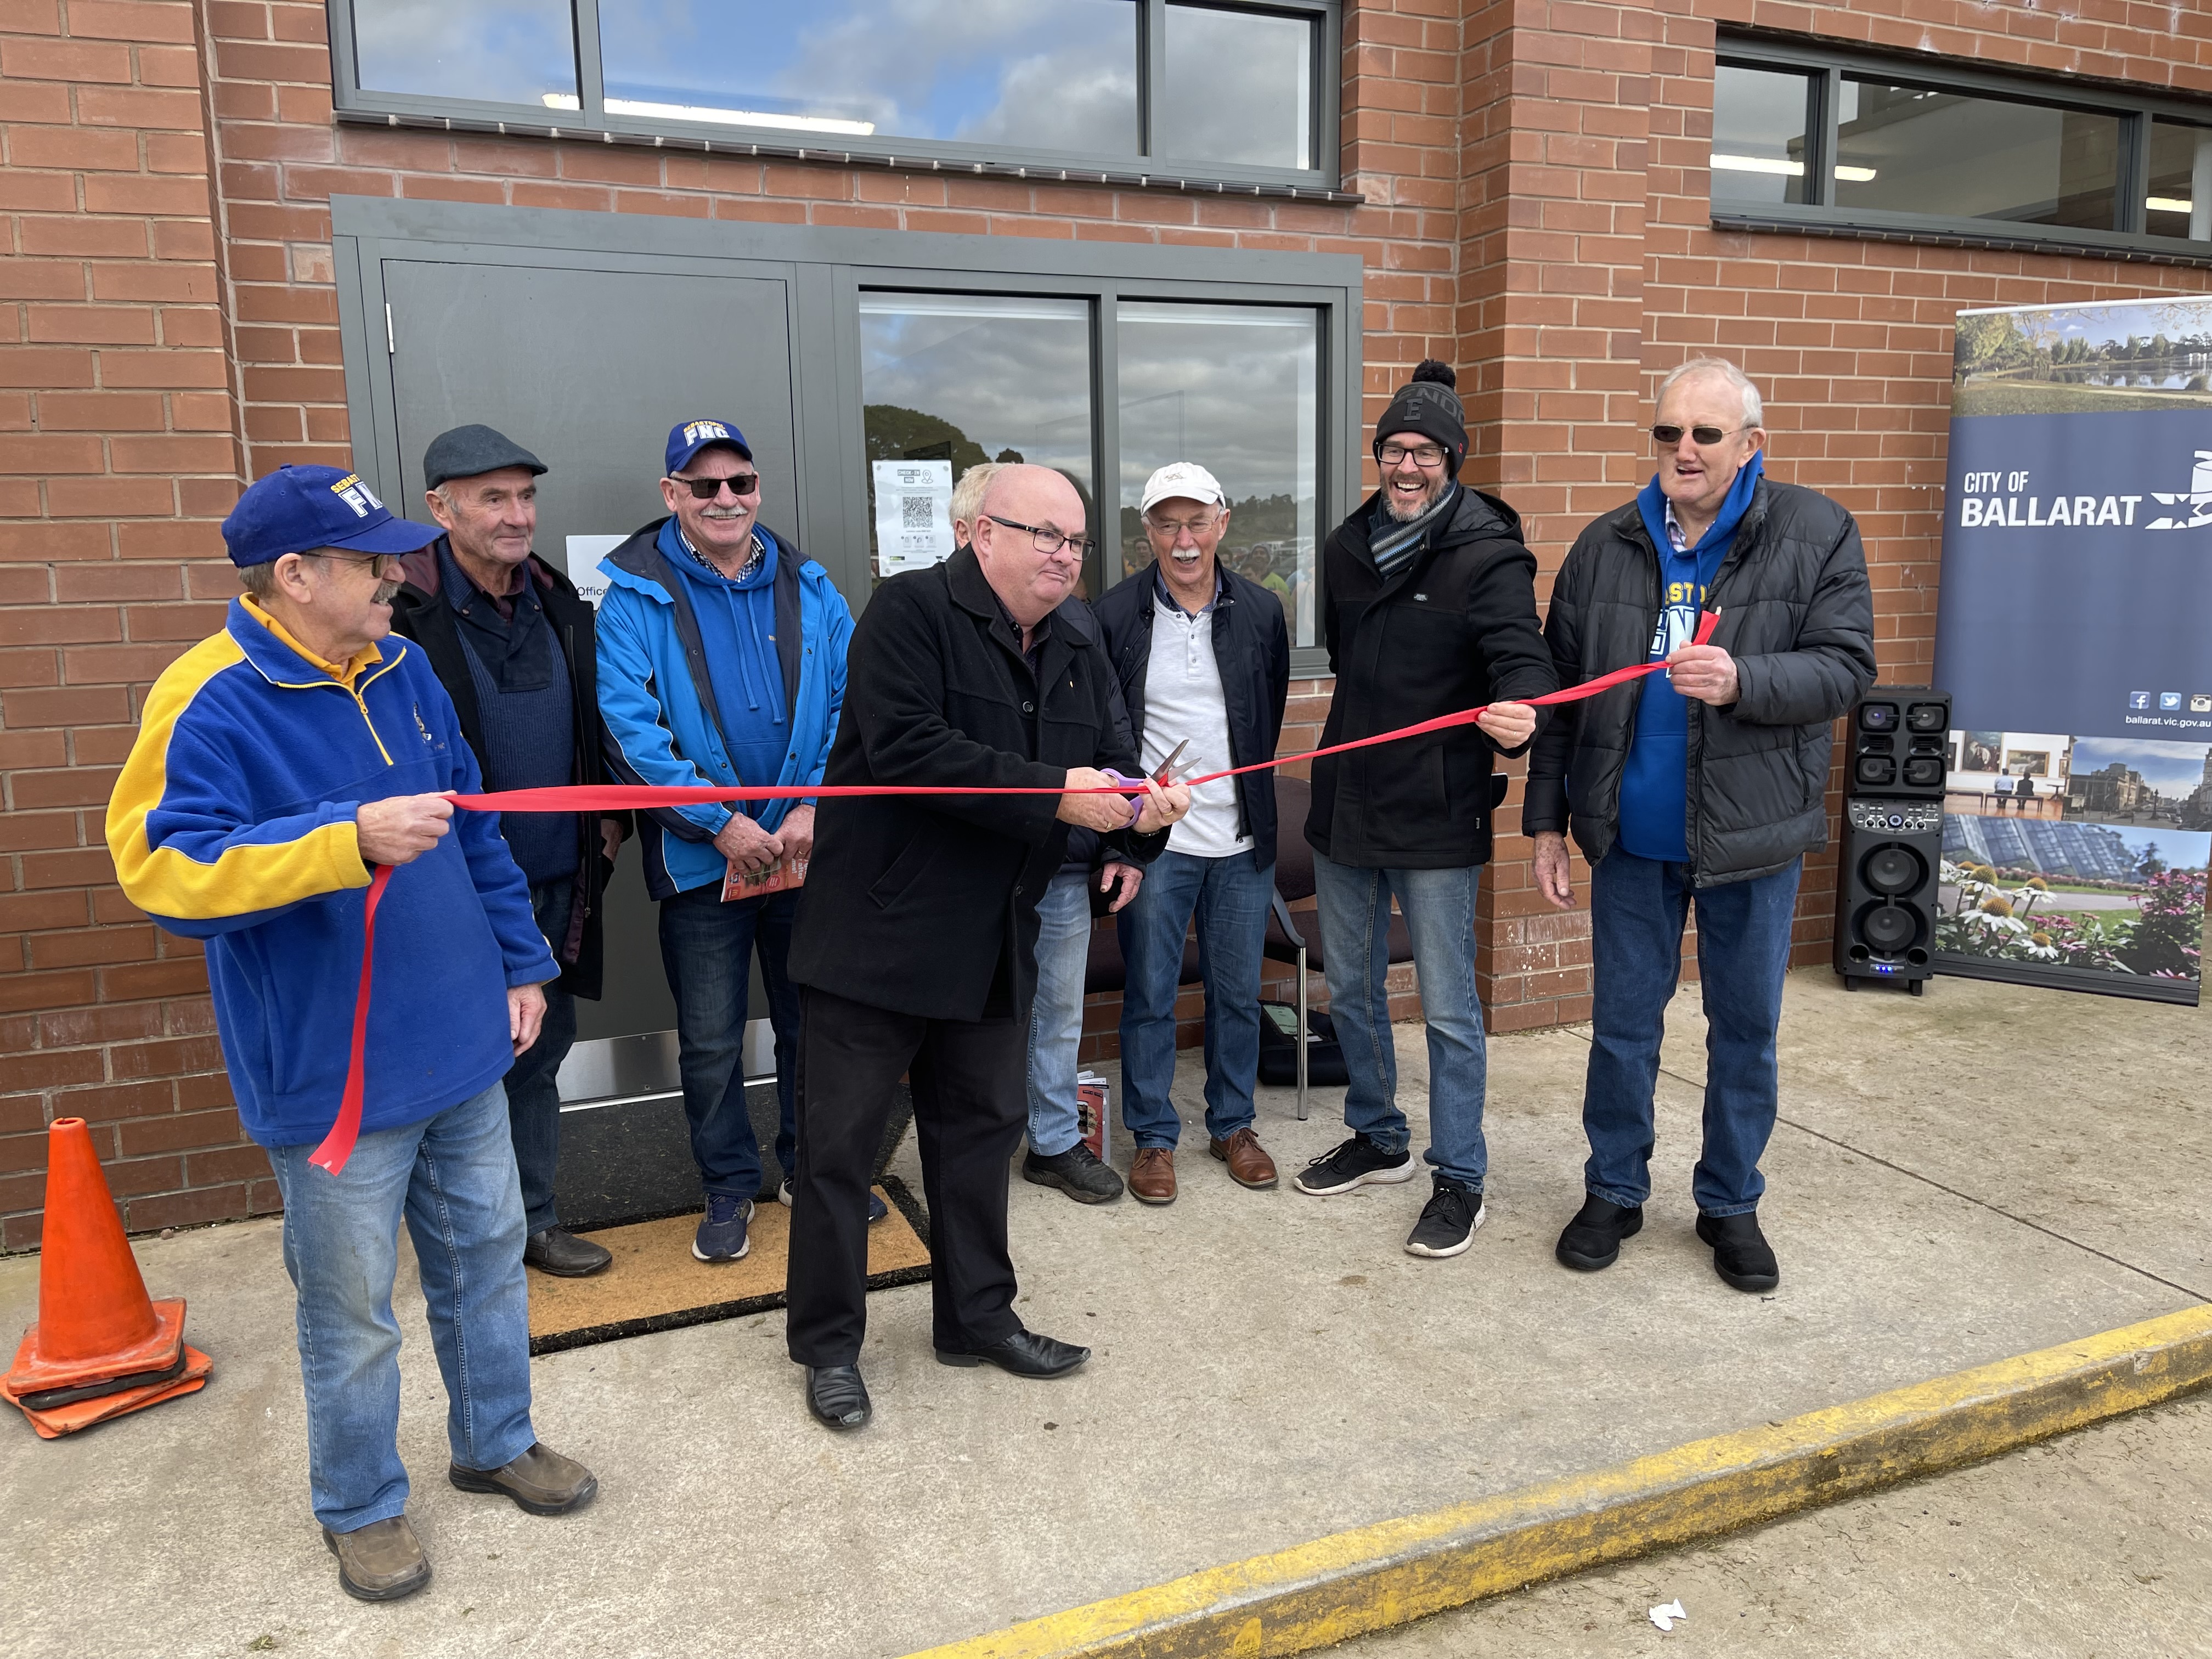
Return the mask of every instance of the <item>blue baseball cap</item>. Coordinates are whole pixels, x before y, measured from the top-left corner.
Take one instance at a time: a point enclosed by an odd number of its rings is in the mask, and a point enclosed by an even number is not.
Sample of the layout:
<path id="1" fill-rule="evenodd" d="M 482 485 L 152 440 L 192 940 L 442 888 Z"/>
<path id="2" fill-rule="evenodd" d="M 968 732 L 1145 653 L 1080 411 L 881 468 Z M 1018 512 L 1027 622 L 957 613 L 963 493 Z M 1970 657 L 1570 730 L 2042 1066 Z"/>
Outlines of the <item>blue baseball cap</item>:
<path id="1" fill-rule="evenodd" d="M 673 476 L 702 449 L 718 444 L 732 447 L 749 462 L 755 459 L 741 431 L 733 424 L 716 420 L 697 419 L 678 423 L 670 432 L 665 452 L 665 474 Z"/>
<path id="2" fill-rule="evenodd" d="M 374 553 L 404 554 L 425 547 L 443 533 L 441 528 L 394 517 L 356 474 L 326 465 L 286 465 L 252 483 L 221 527 L 232 562 L 241 568 L 272 562 L 288 554 L 331 547 Z"/>

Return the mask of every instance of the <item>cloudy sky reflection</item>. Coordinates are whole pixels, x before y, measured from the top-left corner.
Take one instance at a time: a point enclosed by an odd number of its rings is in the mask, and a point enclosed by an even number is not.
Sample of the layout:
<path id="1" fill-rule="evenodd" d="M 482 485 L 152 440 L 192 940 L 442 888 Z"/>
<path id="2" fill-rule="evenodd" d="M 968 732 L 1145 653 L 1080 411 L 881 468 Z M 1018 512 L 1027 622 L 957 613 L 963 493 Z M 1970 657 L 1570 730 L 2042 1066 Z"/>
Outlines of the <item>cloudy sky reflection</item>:
<path id="1" fill-rule="evenodd" d="M 805 8 L 758 0 L 600 0 L 605 87 L 608 98 L 870 123 L 877 137 L 908 137 L 1087 152 L 1133 154 L 1138 150 L 1135 0 L 818 0 Z"/>

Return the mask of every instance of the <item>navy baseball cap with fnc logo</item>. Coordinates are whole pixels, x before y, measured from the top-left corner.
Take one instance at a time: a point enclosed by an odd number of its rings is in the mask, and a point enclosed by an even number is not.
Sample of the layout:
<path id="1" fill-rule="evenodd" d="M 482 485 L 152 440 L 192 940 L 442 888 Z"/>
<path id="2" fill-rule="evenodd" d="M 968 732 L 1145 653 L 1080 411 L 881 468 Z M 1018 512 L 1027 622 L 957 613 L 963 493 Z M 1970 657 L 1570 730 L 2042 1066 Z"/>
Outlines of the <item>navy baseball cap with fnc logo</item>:
<path id="1" fill-rule="evenodd" d="M 673 477 L 702 450 L 714 445 L 724 445 L 733 448 L 749 462 L 755 459 L 743 434 L 734 424 L 717 420 L 698 419 L 678 423 L 671 431 L 665 450 L 665 473 Z"/>
<path id="2" fill-rule="evenodd" d="M 368 553 L 404 554 L 429 544 L 443 533 L 439 527 L 395 517 L 357 475 L 328 465 L 285 465 L 252 484 L 221 527 L 230 557 L 240 568 L 271 562 L 286 555 L 328 547 Z"/>

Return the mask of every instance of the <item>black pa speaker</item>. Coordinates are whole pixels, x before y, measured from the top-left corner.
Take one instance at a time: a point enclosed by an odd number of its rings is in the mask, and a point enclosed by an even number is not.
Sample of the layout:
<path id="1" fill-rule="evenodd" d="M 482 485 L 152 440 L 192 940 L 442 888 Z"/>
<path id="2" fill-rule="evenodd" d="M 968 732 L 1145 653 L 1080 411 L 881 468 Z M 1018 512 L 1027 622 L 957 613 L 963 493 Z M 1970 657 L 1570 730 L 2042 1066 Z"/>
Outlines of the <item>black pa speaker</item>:
<path id="1" fill-rule="evenodd" d="M 1902 985 L 1917 996 L 1933 971 L 1933 934 L 1940 881 L 1947 745 L 1951 721 L 1948 695 L 1917 687 L 1875 687 L 1851 713 L 1847 748 L 1846 799 L 1838 887 L 1833 965 L 1850 990 L 1868 981 Z"/>

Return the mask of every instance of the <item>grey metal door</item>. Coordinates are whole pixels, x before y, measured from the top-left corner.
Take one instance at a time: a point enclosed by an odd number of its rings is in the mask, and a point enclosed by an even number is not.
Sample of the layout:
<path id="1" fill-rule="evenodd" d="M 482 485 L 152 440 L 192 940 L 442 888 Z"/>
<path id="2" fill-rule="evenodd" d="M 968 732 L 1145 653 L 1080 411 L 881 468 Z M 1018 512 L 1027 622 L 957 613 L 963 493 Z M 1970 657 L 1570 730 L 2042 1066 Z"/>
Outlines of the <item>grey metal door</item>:
<path id="1" fill-rule="evenodd" d="M 422 458 L 436 434 L 469 422 L 492 425 L 537 454 L 550 469 L 540 481 L 538 553 L 566 569 L 568 537 L 624 534 L 665 514 L 659 490 L 666 434 L 678 420 L 705 417 L 733 422 L 744 431 L 763 479 L 763 520 L 805 539 L 794 432 L 787 283 L 779 277 L 694 275 L 511 263 L 381 261 L 401 481 L 393 509 L 427 521 Z M 633 850 L 622 858 L 606 901 L 606 987 L 602 1001 L 579 1003 L 579 1045 L 570 1069 L 607 1078 L 605 1093 L 672 1086 L 657 1060 L 672 1045 L 608 1042 L 672 1030 L 675 1015 L 659 957 L 655 915 Z M 763 1018 L 767 1005 L 756 973 L 750 1012 Z M 577 1093 L 564 1069 L 563 1095 Z"/>

